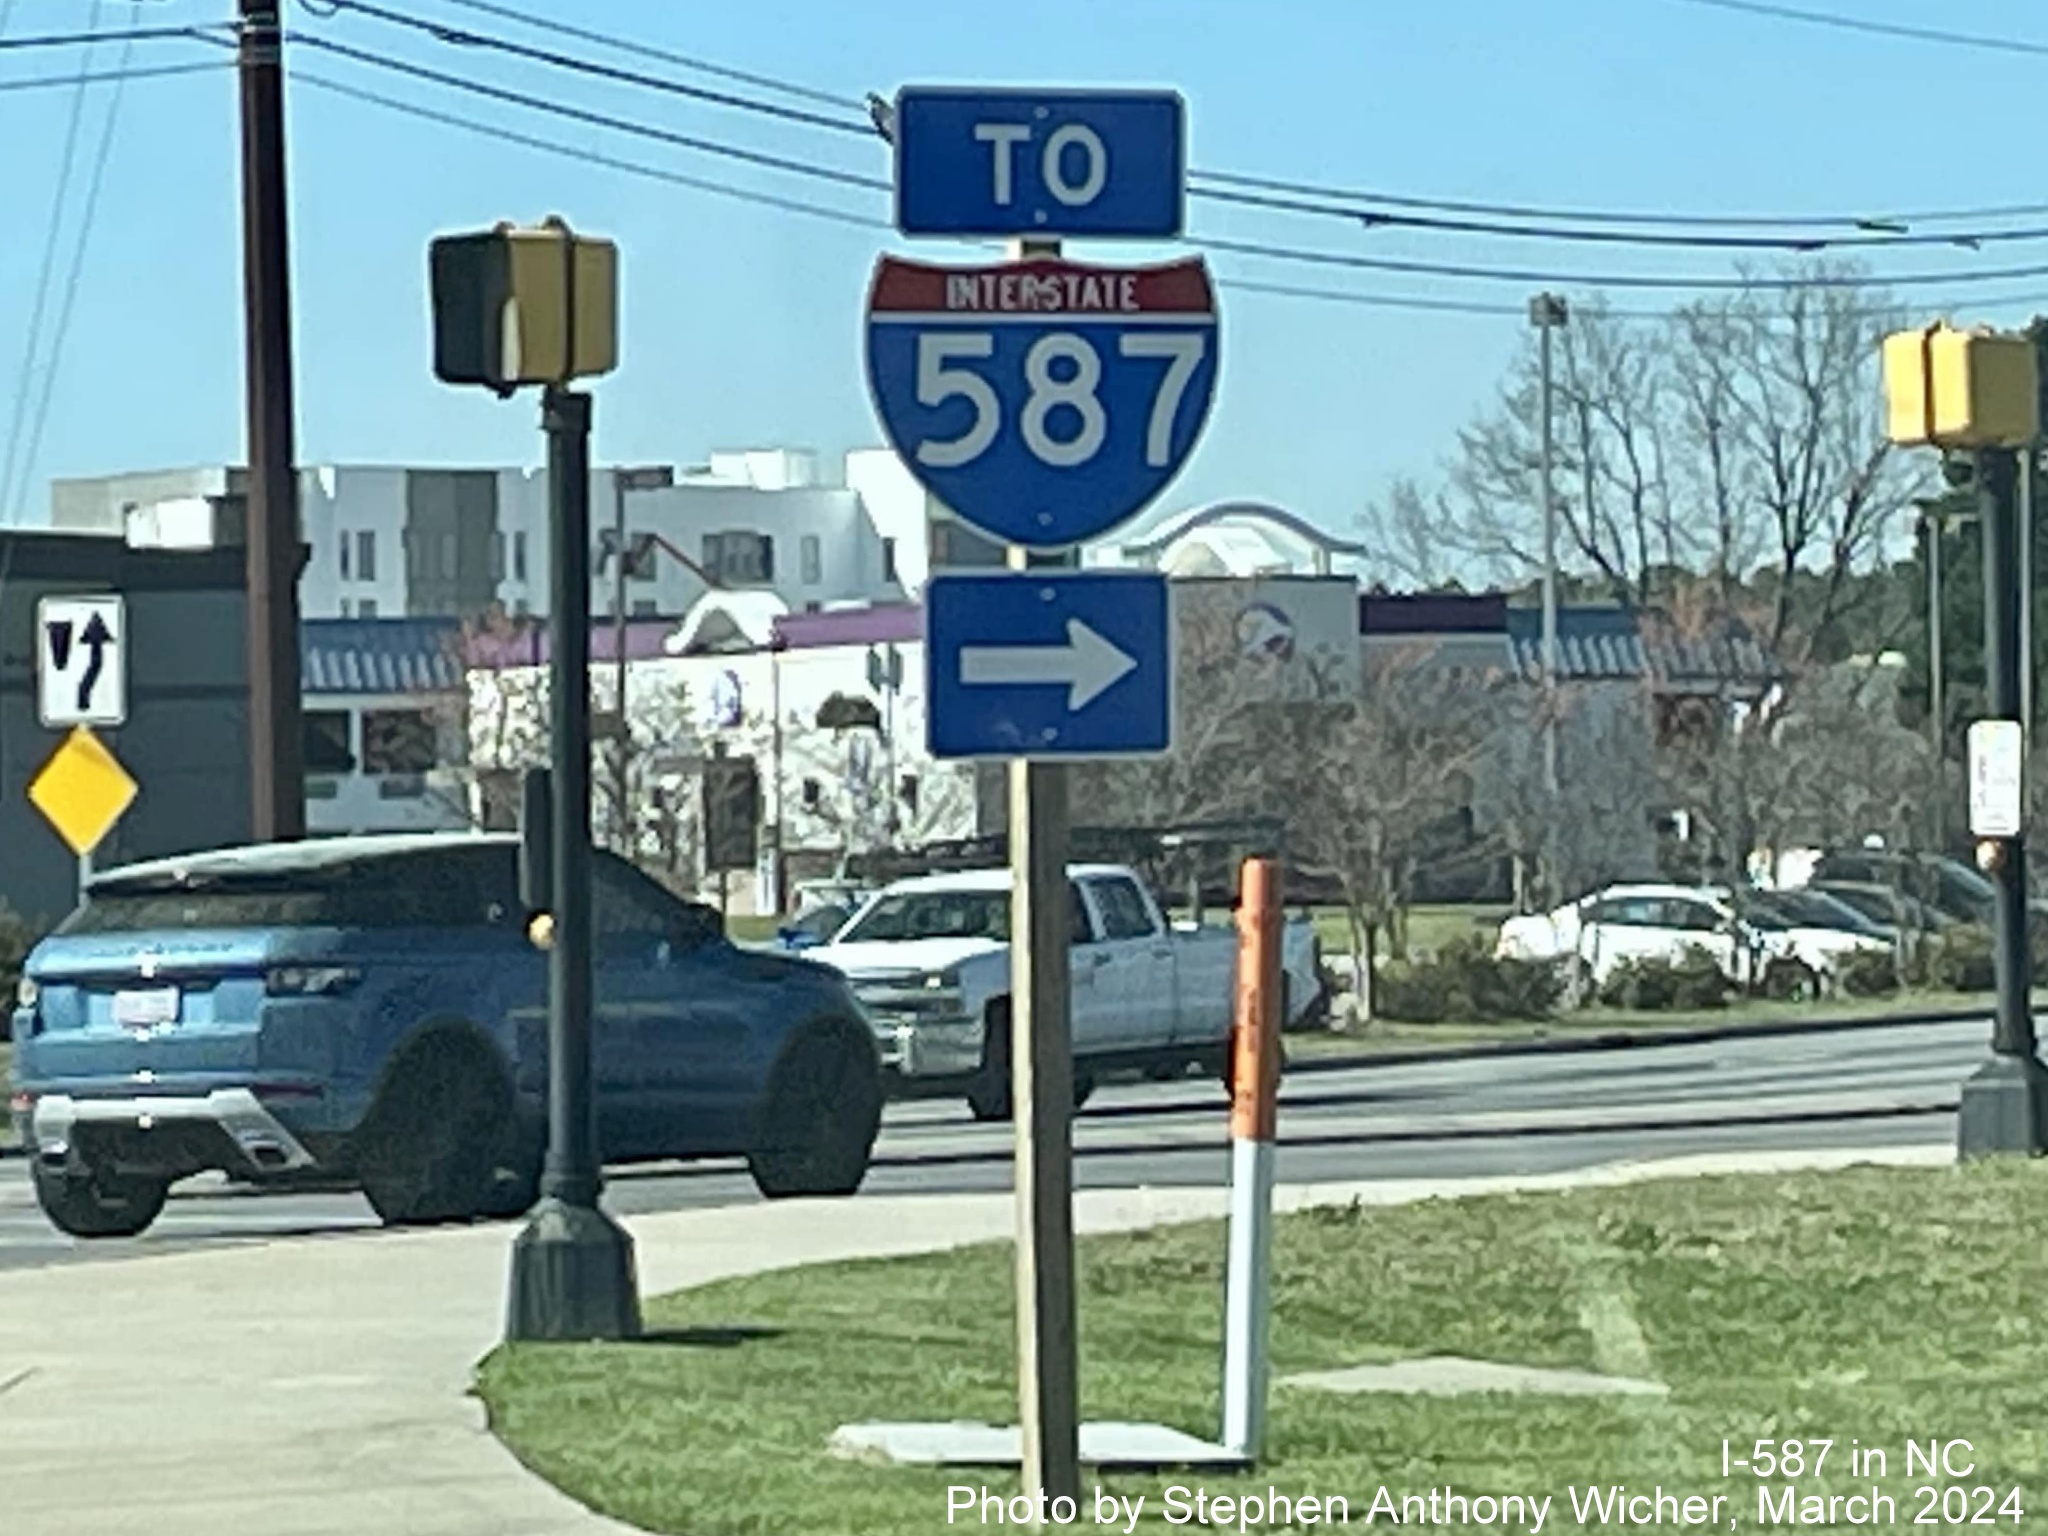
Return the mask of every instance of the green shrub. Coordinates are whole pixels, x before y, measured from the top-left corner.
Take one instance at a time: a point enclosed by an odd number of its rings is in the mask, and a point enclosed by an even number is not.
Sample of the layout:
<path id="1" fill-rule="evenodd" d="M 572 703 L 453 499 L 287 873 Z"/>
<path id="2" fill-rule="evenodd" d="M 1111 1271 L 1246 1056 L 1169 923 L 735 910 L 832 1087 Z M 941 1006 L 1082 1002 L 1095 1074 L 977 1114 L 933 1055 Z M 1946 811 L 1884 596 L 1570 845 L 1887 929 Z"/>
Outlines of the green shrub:
<path id="1" fill-rule="evenodd" d="M 1694 1011 L 1725 1007 L 1734 987 L 1715 959 L 1704 950 L 1694 949 L 1676 963 L 1658 959 L 1625 959 L 1616 964 L 1599 990 L 1599 1000 L 1606 1006 L 1637 1011 Z"/>
<path id="2" fill-rule="evenodd" d="M 12 1008 L 17 979 L 23 962 L 41 935 L 29 920 L 10 907 L 4 900 L 0 900 L 0 1015 Z"/>
<path id="3" fill-rule="evenodd" d="M 1890 995 L 1900 989 L 1899 966 L 1894 956 L 1859 951 L 1850 954 L 1841 961 L 1836 972 L 1840 988 L 1847 996 L 1872 997 Z"/>
<path id="4" fill-rule="evenodd" d="M 1922 965 L 1929 985 L 1952 991 L 1969 993 L 1990 992 L 1996 987 L 1992 935 L 1988 929 L 1972 925 L 1953 928 L 1922 946 L 1926 953 Z"/>
<path id="5" fill-rule="evenodd" d="M 1546 963 L 1497 958 L 1482 941 L 1475 937 L 1452 940 L 1428 960 L 1391 964 L 1376 977 L 1375 1014 L 1398 1022 L 1435 1023 L 1456 1020 L 1486 1021 L 1537 1020 L 1549 1017 L 1563 992 L 1562 979 L 1556 968 Z"/>

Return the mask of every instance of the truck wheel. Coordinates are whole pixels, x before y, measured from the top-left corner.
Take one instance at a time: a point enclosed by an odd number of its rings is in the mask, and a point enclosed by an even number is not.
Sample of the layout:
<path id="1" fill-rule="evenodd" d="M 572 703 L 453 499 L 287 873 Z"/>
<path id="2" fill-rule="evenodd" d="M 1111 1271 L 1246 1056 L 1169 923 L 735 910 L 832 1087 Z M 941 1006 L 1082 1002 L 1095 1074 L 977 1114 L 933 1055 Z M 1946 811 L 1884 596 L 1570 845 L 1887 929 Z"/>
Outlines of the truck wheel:
<path id="1" fill-rule="evenodd" d="M 987 1019 L 981 1068 L 967 1090 L 967 1101 L 973 1117 L 978 1121 L 991 1122 L 1009 1120 L 1013 1114 L 1010 1016 L 1008 1003 L 991 1006 Z"/>
<path id="2" fill-rule="evenodd" d="M 390 1071 L 385 1090 L 366 1121 L 356 1165 L 364 1195 L 386 1225 L 417 1225 L 470 1220 L 491 1213 L 518 1194 L 500 1192 L 498 1177 L 514 1119 L 511 1090 L 501 1066 L 482 1044 L 444 1036 L 410 1047 Z"/>
<path id="3" fill-rule="evenodd" d="M 52 1224 L 69 1235 L 85 1239 L 133 1237 L 147 1229 L 160 1214 L 166 1201 L 169 1181 L 134 1175 L 97 1174 L 89 1170 L 79 1173 L 48 1167 L 39 1160 L 32 1164 L 32 1179 L 38 1203 Z"/>
<path id="4" fill-rule="evenodd" d="M 992 1008 L 985 1040 L 982 1066 L 967 1091 L 967 1102 L 974 1119 L 985 1122 L 1008 1121 L 1014 1115 L 1010 1017 L 1007 1004 L 999 1004 Z M 1091 1098 L 1096 1087 L 1094 1074 L 1076 1063 L 1073 1079 L 1073 1107 L 1077 1112 Z"/>
<path id="5" fill-rule="evenodd" d="M 856 1192 L 865 1178 L 880 1125 L 883 1097 L 879 1074 L 869 1053 L 858 1048 L 848 1034 L 835 1030 L 809 1030 L 784 1051 L 772 1074 L 760 1122 L 759 1144 L 749 1155 L 750 1171 L 761 1194 L 770 1199 L 809 1196 L 848 1196 Z"/>

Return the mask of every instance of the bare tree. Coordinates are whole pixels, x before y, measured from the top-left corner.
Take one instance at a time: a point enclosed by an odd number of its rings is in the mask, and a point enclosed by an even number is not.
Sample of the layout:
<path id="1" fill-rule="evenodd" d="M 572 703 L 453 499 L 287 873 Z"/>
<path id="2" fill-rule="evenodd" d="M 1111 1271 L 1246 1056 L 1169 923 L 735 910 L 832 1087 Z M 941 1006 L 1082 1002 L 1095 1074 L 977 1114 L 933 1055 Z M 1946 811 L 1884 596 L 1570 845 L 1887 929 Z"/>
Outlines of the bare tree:
<path id="1" fill-rule="evenodd" d="M 1923 487 L 1927 467 L 1893 451 L 1881 429 L 1880 342 L 1905 320 L 1882 292 L 1855 281 L 1855 269 L 1822 263 L 1804 270 L 1811 281 L 1780 287 L 1755 286 L 1681 310 L 1671 370 L 1681 400 L 1679 458 L 1687 501 L 1702 508 L 1713 532 L 1712 571 L 1726 593 L 1761 563 L 1769 568 L 1771 596 L 1763 640 L 1795 663 L 1803 661 L 1818 636 L 1863 592 L 1850 578 L 1880 558 L 1884 540 Z M 1802 598 L 1800 573 L 1817 575 L 1817 592 Z"/>
<path id="2" fill-rule="evenodd" d="M 1656 573 L 1693 555 L 1695 538 L 1671 496 L 1670 441 L 1676 413 L 1664 336 L 1614 315 L 1597 299 L 1574 310 L 1570 326 L 1554 334 L 1553 485 L 1559 520 L 1561 562 L 1590 576 L 1618 601 L 1639 601 L 1650 591 Z M 1543 429 L 1539 351 L 1534 340 L 1525 339 L 1495 405 L 1462 430 L 1443 493 L 1432 498 L 1411 482 L 1396 484 L 1366 518 L 1400 574 L 1430 584 L 1459 574 L 1494 583 L 1520 583 L 1542 567 L 1541 439 Z"/>

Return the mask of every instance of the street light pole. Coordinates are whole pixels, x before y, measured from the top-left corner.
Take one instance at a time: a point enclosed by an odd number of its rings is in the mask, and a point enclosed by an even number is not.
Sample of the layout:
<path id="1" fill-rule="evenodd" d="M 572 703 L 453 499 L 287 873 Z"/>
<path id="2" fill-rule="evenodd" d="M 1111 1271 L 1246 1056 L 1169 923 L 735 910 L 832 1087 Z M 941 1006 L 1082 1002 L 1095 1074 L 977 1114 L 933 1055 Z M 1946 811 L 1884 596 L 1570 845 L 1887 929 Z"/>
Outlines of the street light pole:
<path id="1" fill-rule="evenodd" d="M 631 859 L 637 850 L 635 821 L 630 803 L 630 764 L 632 741 L 627 708 L 628 656 L 628 545 L 627 496 L 629 492 L 671 488 L 675 479 L 669 465 L 614 469 L 612 473 L 613 497 L 613 630 L 615 658 L 613 763 L 614 767 L 613 800 L 620 852 Z"/>
<path id="2" fill-rule="evenodd" d="M 1558 695 L 1558 629 L 1557 514 L 1554 484 L 1554 460 L 1552 330 L 1568 323 L 1568 307 L 1563 297 L 1545 292 L 1530 301 L 1530 321 L 1539 331 L 1541 444 L 1540 453 L 1540 487 L 1544 559 L 1542 582 L 1542 657 L 1544 786 L 1548 805 L 1545 834 L 1545 879 L 1549 906 L 1553 908 L 1564 899 L 1555 853 L 1559 800 L 1557 717 Z"/>
<path id="3" fill-rule="evenodd" d="M 1942 518 L 1938 502 L 1923 506 L 1923 519 L 1928 551 L 1929 675 L 1930 714 L 1935 780 L 1932 796 L 1936 852 L 1946 852 L 1946 735 L 1943 637 Z"/>

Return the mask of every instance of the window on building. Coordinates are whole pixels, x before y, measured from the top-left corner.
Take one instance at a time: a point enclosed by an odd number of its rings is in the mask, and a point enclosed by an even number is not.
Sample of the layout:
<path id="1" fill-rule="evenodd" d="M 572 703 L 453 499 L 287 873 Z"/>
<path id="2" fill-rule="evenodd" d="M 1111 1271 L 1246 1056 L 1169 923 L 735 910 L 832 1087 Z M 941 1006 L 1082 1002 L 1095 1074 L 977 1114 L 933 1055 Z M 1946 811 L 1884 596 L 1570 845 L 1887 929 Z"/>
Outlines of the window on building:
<path id="1" fill-rule="evenodd" d="M 523 531 L 514 532 L 512 543 L 512 574 L 515 581 L 523 582 L 527 581 L 527 534 Z"/>
<path id="2" fill-rule="evenodd" d="M 442 534 L 439 539 L 439 563 L 436 575 L 444 579 L 454 579 L 460 572 L 459 545 L 457 536 L 451 532 Z"/>
<path id="3" fill-rule="evenodd" d="M 636 599 L 632 605 L 631 614 L 635 617 L 653 617 L 658 615 L 658 601 L 651 599 Z"/>
<path id="4" fill-rule="evenodd" d="M 503 532 L 494 532 L 492 536 L 490 576 L 493 582 L 503 581 L 505 575 L 506 559 L 506 541 Z"/>
<path id="5" fill-rule="evenodd" d="M 815 586 L 822 582 L 822 551 L 820 538 L 816 535 L 804 535 L 800 544 L 801 578 L 804 585 Z"/>
<path id="6" fill-rule="evenodd" d="M 892 583 L 898 581 L 896 550 L 896 539 L 885 537 L 882 541 L 882 572 L 883 580 Z"/>
<path id="7" fill-rule="evenodd" d="M 351 748 L 351 716 L 347 710 L 308 710 L 303 715 L 303 751 L 305 772 L 314 775 L 345 774 L 354 771 L 355 761 Z"/>
<path id="8" fill-rule="evenodd" d="M 375 618 L 378 612 L 376 600 L 367 598 L 357 600 L 356 609 L 356 617 L 366 619 Z"/>
<path id="9" fill-rule="evenodd" d="M 357 533 L 356 563 L 358 580 L 374 581 L 376 577 L 376 551 L 374 530 L 362 530 Z"/>
<path id="10" fill-rule="evenodd" d="M 346 530 L 339 534 L 338 546 L 339 564 L 339 576 L 343 581 L 350 580 L 351 564 L 351 536 Z"/>
<path id="11" fill-rule="evenodd" d="M 366 773 L 377 775 L 399 775 L 422 774 L 434 768 L 437 762 L 437 735 L 433 719 L 427 712 L 418 710 L 365 711 L 363 718 L 363 766 Z"/>
<path id="12" fill-rule="evenodd" d="M 773 558 L 773 539 L 769 536 L 748 530 L 704 534 L 702 546 L 703 563 L 707 572 L 723 585 L 759 585 L 774 581 Z"/>

